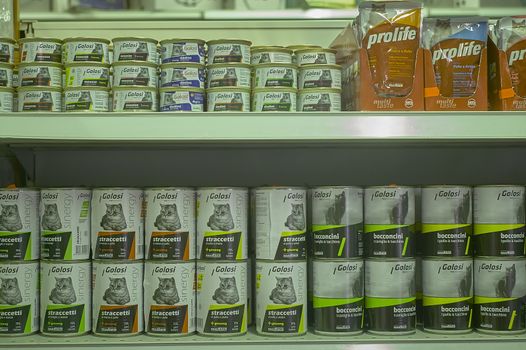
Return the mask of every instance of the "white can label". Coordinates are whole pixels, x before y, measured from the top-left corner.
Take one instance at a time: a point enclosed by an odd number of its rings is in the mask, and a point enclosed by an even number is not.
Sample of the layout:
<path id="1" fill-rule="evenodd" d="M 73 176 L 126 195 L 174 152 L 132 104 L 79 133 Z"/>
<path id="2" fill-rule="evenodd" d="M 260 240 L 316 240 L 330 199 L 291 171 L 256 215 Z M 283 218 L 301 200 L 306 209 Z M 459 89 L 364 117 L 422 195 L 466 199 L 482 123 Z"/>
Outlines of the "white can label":
<path id="1" fill-rule="evenodd" d="M 10 65 L 9 67 L 0 67 L 0 86 L 3 87 L 13 87 L 13 70 Z"/>
<path id="2" fill-rule="evenodd" d="M 334 53 L 330 52 L 309 52 L 307 53 L 302 53 L 296 54 L 297 65 L 318 64 L 336 64 L 336 57 Z"/>
<path id="3" fill-rule="evenodd" d="M 113 111 L 117 112 L 136 111 L 157 111 L 158 107 L 157 95 L 155 91 L 136 89 L 130 88 L 130 90 L 113 90 Z"/>
<path id="4" fill-rule="evenodd" d="M 157 48 L 155 43 L 147 41 L 133 40 L 127 41 L 119 41 L 113 43 L 114 47 L 114 57 L 113 62 L 128 61 L 144 61 L 153 63 L 157 64 L 158 62 Z"/>
<path id="5" fill-rule="evenodd" d="M 297 69 L 293 67 L 278 67 L 280 66 L 272 67 L 255 67 L 255 82 L 254 87 L 282 87 L 297 88 Z"/>
<path id="6" fill-rule="evenodd" d="M 250 93 L 247 91 L 232 91 L 234 92 L 227 91 L 223 92 L 215 91 L 213 92 L 208 92 L 207 96 L 208 98 L 208 106 L 207 110 L 210 112 L 246 112 L 250 111 Z"/>
<path id="7" fill-rule="evenodd" d="M 80 62 L 90 62 L 109 63 L 109 59 L 108 44 L 101 42 L 91 42 L 85 41 L 77 42 L 71 41 L 67 42 L 63 45 L 64 51 L 63 63 Z"/>
<path id="8" fill-rule="evenodd" d="M 225 63 L 243 63 L 250 64 L 250 46 L 243 44 L 235 44 L 224 43 L 220 44 L 214 44 L 208 46 L 208 64 Z"/>
<path id="9" fill-rule="evenodd" d="M 91 265 L 90 261 L 65 264 L 55 261 L 42 261 L 40 269 L 41 285 L 41 305 L 40 317 L 41 331 L 45 334 L 67 335 L 82 334 L 91 331 Z"/>
<path id="10" fill-rule="evenodd" d="M 87 65 L 85 66 L 80 66 L 66 67 L 65 72 L 66 72 L 65 81 L 65 87 L 103 87 L 105 88 L 109 86 L 109 67 L 105 67 L 91 66 Z"/>
<path id="11" fill-rule="evenodd" d="M 145 221 L 145 235 L 147 258 L 150 259 L 191 260 L 195 260 L 195 233 L 196 229 L 195 224 L 195 190 L 189 189 L 165 188 L 167 189 L 149 189 L 145 191 L 146 216 Z"/>
<path id="12" fill-rule="evenodd" d="M 113 65 L 113 86 L 143 86 L 157 88 L 157 72 L 156 67 L 149 66 L 127 65 Z"/>
<path id="13" fill-rule="evenodd" d="M 292 112 L 296 111 L 296 105 L 297 105 L 295 92 L 283 91 L 273 91 L 255 92 L 253 99 L 253 111 L 258 112 Z"/>
<path id="14" fill-rule="evenodd" d="M 65 112 L 109 112 L 109 92 L 105 90 L 91 90 L 87 89 L 85 90 L 78 90 L 64 91 Z"/>
<path id="15" fill-rule="evenodd" d="M 284 52 L 273 52 L 271 51 L 267 52 L 263 52 L 259 51 L 261 52 L 252 53 L 251 58 L 251 64 L 275 63 L 288 63 L 288 64 L 292 63 L 292 54 Z"/>
<path id="16" fill-rule="evenodd" d="M 42 258 L 47 259 L 74 260 L 80 260 L 89 259 L 90 255 L 90 213 L 91 191 L 82 189 L 43 189 L 41 192 L 40 213 L 41 233 L 41 250 Z"/>
<path id="17" fill-rule="evenodd" d="M 146 333 L 165 335 L 184 335 L 194 333 L 196 329 L 195 325 L 196 311 L 194 282 L 196 269 L 195 262 L 176 263 L 172 262 L 154 261 L 147 261 L 145 265 L 144 286 L 144 318 L 146 322 Z"/>
<path id="18" fill-rule="evenodd" d="M 62 71 L 61 67 L 37 65 L 26 66 L 22 66 L 19 70 L 19 78 L 20 86 L 37 86 L 58 87 L 62 87 Z"/>
<path id="19" fill-rule="evenodd" d="M 0 91 L 0 112 L 7 113 L 13 112 L 13 102 L 14 104 L 13 96 L 13 92 L 9 91 Z"/>
<path id="20" fill-rule="evenodd" d="M 242 334 L 247 332 L 247 266 L 246 262 L 224 262 L 214 263 L 198 261 L 197 266 L 197 331 L 202 334 Z"/>
<path id="21" fill-rule="evenodd" d="M 298 106 L 298 111 L 307 112 L 318 112 L 322 111 L 327 112 L 334 112 L 341 111 L 341 94 L 334 92 L 309 92 L 309 90 L 304 90 L 299 93 Z"/>
<path id="22" fill-rule="evenodd" d="M 36 41 L 32 42 L 24 42 L 22 45 L 21 62 L 51 62 L 62 63 L 62 46 L 60 43 L 52 42 L 39 42 Z"/>
<path id="23" fill-rule="evenodd" d="M 299 86 L 301 89 L 308 88 L 330 88 L 341 89 L 342 85 L 341 78 L 341 70 L 333 68 L 328 68 L 321 66 L 322 67 L 310 68 L 304 68 L 300 70 L 299 82 Z"/>
<path id="24" fill-rule="evenodd" d="M 171 42 L 169 43 L 162 44 L 161 49 L 161 57 L 162 63 L 174 63 L 178 62 L 185 63 L 196 63 L 205 64 L 205 47 L 203 43 L 191 42 Z"/>
<path id="25" fill-rule="evenodd" d="M 205 88 L 205 71 L 204 67 L 185 66 L 167 67 L 161 66 L 161 73 L 160 75 L 161 87 L 174 87 L 197 88 Z"/>
<path id="26" fill-rule="evenodd" d="M 244 87 L 251 88 L 251 72 L 250 68 L 246 67 L 218 67 L 210 66 L 208 69 L 208 81 L 207 88 L 222 87 Z"/>
<path id="27" fill-rule="evenodd" d="M 160 94 L 161 101 L 160 110 L 162 112 L 172 112 L 176 111 L 195 112 L 204 112 L 204 103 L 205 95 L 204 91 L 188 91 L 182 90 L 180 91 L 161 91 Z"/>
<path id="28" fill-rule="evenodd" d="M 42 87 L 42 90 L 31 90 L 27 91 L 21 90 L 18 91 L 18 112 L 62 112 L 62 95 L 60 91 L 48 90 Z"/>
<path id="29" fill-rule="evenodd" d="M 307 202 L 305 189 L 285 189 L 258 189 L 255 194 L 256 198 L 255 216 L 256 246 L 256 259 L 279 260 L 300 260 L 306 258 L 306 206 Z"/>
<path id="30" fill-rule="evenodd" d="M 9 42 L 0 42 L 0 62 L 8 63 L 13 64 L 14 62 L 14 44 Z"/>

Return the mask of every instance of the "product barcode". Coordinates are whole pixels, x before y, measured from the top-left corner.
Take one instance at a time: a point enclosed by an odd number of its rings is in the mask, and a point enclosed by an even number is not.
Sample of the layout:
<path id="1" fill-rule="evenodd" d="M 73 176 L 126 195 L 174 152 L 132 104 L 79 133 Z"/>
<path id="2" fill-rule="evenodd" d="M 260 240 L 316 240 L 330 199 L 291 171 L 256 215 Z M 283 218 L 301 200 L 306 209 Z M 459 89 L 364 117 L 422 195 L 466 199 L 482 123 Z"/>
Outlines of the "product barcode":
<path id="1" fill-rule="evenodd" d="M 87 254 L 89 252 L 89 248 L 88 245 L 79 245 L 81 246 L 76 246 L 75 253 L 78 254 Z"/>
<path id="2" fill-rule="evenodd" d="M 197 318 L 197 328 L 201 328 L 204 327 L 204 319 L 202 318 Z"/>

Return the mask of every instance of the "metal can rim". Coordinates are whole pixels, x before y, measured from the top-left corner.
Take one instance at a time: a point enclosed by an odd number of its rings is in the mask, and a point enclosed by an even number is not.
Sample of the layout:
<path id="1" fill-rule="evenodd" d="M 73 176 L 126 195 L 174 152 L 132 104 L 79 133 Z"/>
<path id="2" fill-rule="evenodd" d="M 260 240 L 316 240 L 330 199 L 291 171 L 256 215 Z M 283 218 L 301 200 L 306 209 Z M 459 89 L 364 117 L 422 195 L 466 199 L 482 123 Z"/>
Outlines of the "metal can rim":
<path id="1" fill-rule="evenodd" d="M 15 43 L 16 45 L 16 40 L 12 38 L 4 37 L 0 37 L 0 42 L 7 42 L 14 45 Z"/>
<path id="2" fill-rule="evenodd" d="M 314 88 L 312 89 L 300 89 L 299 92 L 300 95 L 303 94 L 313 93 L 328 92 L 336 93 L 341 94 L 342 89 L 330 88 Z M 376 186 L 379 187 L 384 187 L 382 186 Z"/>
<path id="3" fill-rule="evenodd" d="M 337 50 L 326 48 L 308 48 L 306 49 L 295 50 L 295 54 L 307 53 L 312 52 L 321 52 L 337 54 Z"/>
<path id="4" fill-rule="evenodd" d="M 153 43 L 158 44 L 158 41 L 155 39 L 147 37 L 116 37 L 111 40 L 114 45 L 116 42 L 131 41 L 145 41 Z"/>
<path id="5" fill-rule="evenodd" d="M 416 187 L 412 185 L 396 184 L 390 184 L 388 185 L 380 185 L 366 186 L 365 189 L 384 188 L 394 189 L 399 188 L 416 188 Z M 317 89 L 312 89 L 315 90 Z"/>
<path id="6" fill-rule="evenodd" d="M 147 61 L 141 61 L 132 60 L 128 61 L 117 61 L 112 63 L 113 68 L 114 67 L 119 66 L 147 66 L 153 68 L 157 68 L 157 64 Z"/>
<path id="7" fill-rule="evenodd" d="M 149 191 L 170 190 L 191 190 L 195 192 L 195 188 L 193 187 L 183 186 L 179 187 L 177 186 L 168 186 L 166 187 L 156 186 L 154 187 L 148 187 L 144 188 L 144 192 Z"/>
<path id="8" fill-rule="evenodd" d="M 216 39 L 214 40 L 210 40 L 205 43 L 208 45 L 208 46 L 220 44 L 242 44 L 247 46 L 251 46 L 252 44 L 252 42 L 247 40 L 241 39 Z"/>
<path id="9" fill-rule="evenodd" d="M 68 37 L 70 38 L 65 38 L 63 41 L 64 44 L 70 42 L 83 42 L 90 41 L 101 42 L 106 44 L 109 45 L 111 41 L 108 39 L 103 38 L 87 37 Z"/>
<path id="10" fill-rule="evenodd" d="M 182 68 L 187 67 L 201 68 L 205 69 L 205 65 L 203 64 L 192 62 L 185 63 L 183 62 L 174 62 L 172 63 L 164 63 L 160 65 L 160 68 L 161 70 L 169 68 L 182 67 Z"/>
<path id="11" fill-rule="evenodd" d="M 297 93 L 298 91 L 298 89 L 287 87 L 265 87 L 259 88 L 257 87 L 253 89 L 252 93 L 255 95 L 256 93 L 273 92 L 284 92 Z"/>
<path id="12" fill-rule="evenodd" d="M 85 67 L 83 66 L 90 67 L 94 67 L 92 66 L 107 68 L 109 69 L 111 65 L 109 63 L 93 62 L 71 62 L 69 63 L 65 63 L 64 66 L 65 68 L 74 67 Z"/>
<path id="13" fill-rule="evenodd" d="M 299 50 L 308 49 L 321 49 L 322 47 L 318 45 L 304 44 L 300 44 L 296 45 L 289 45 L 285 47 L 292 50 L 293 50 L 294 53 Z"/>
<path id="14" fill-rule="evenodd" d="M 45 66 L 58 68 L 62 69 L 62 64 L 57 62 L 41 61 L 36 61 L 32 62 L 22 62 L 17 65 L 18 69 L 23 68 L 27 66 Z"/>
<path id="15" fill-rule="evenodd" d="M 128 90 L 140 90 L 157 91 L 157 88 L 154 87 L 144 86 L 130 85 L 126 85 L 128 86 L 113 86 L 113 90 L 121 91 Z"/>
<path id="16" fill-rule="evenodd" d="M 353 185 L 347 185 L 349 186 L 343 185 L 335 185 L 333 186 L 329 185 L 325 185 L 321 186 L 316 186 L 311 188 L 312 190 L 321 189 L 362 189 L 362 190 L 365 189 L 361 186 Z"/>
<path id="17" fill-rule="evenodd" d="M 76 87 L 65 87 L 63 92 L 65 93 L 71 91 L 105 91 L 109 93 L 110 89 L 110 88 L 105 87 L 91 86 L 78 86 Z"/>
<path id="18" fill-rule="evenodd" d="M 313 69 L 335 69 L 340 70 L 342 69 L 341 65 L 333 64 L 305 64 L 307 65 L 302 65 L 299 69 L 300 71 L 304 70 Z"/>
<path id="19" fill-rule="evenodd" d="M 174 38 L 172 39 L 164 39 L 160 41 L 159 42 L 160 45 L 163 46 L 162 45 L 171 43 L 180 42 L 196 43 L 204 45 L 206 42 L 205 40 L 199 39 L 194 39 Z"/>
<path id="20" fill-rule="evenodd" d="M 21 92 L 30 91 L 47 91 L 62 92 L 62 88 L 60 87 L 54 87 L 36 86 L 22 86 L 24 87 L 19 87 L 18 86 L 17 91 Z"/>
<path id="21" fill-rule="evenodd" d="M 252 65 L 244 63 L 239 63 L 233 62 L 231 63 L 222 63 L 210 64 L 206 66 L 208 70 L 218 68 L 233 67 L 246 68 L 250 69 Z"/>
<path id="22" fill-rule="evenodd" d="M 39 189 L 41 190 L 39 191 L 52 190 L 89 190 L 91 193 L 91 188 L 87 187 L 44 187 Z"/>
<path id="23" fill-rule="evenodd" d="M 268 52 L 278 52 L 287 53 L 291 55 L 293 54 L 293 50 L 285 47 L 275 46 L 256 46 L 251 48 L 251 53 Z"/>
<path id="24" fill-rule="evenodd" d="M 51 42 L 61 44 L 63 44 L 63 40 L 56 38 L 35 37 L 34 37 L 30 38 L 23 38 L 19 40 L 21 44 L 22 43 L 23 44 L 27 42 Z"/>
<path id="25" fill-rule="evenodd" d="M 286 190 L 307 190 L 307 187 L 297 186 L 261 186 L 259 187 L 255 187 L 254 190 L 277 190 L 277 189 L 281 190 L 285 189 Z"/>
<path id="26" fill-rule="evenodd" d="M 11 87 L 6 87 L 2 86 L 1 88 L 0 86 L 0 93 L 3 92 L 9 92 L 13 93 L 15 92 L 15 88 Z"/>
<path id="27" fill-rule="evenodd" d="M 216 190 L 248 190 L 248 187 L 238 186 L 216 186 L 218 187 L 210 186 L 205 186 L 203 187 L 198 187 L 197 186 L 196 191 L 207 190 L 215 189 Z"/>
<path id="28" fill-rule="evenodd" d="M 163 87 L 158 89 L 160 93 L 165 92 L 180 91 L 185 92 L 183 91 L 192 92 L 200 92 L 204 94 L 205 93 L 205 89 L 198 88 L 194 88 L 176 87 Z"/>
<path id="29" fill-rule="evenodd" d="M 298 67 L 296 64 L 288 63 L 262 63 L 260 64 L 254 64 L 253 66 L 255 70 L 261 69 L 263 68 L 282 67 L 295 68 L 297 71 Z"/>
<path id="30" fill-rule="evenodd" d="M 230 91 L 228 92 L 236 91 L 240 91 L 250 93 L 251 89 L 247 87 L 213 87 L 215 88 L 210 88 L 206 89 L 206 92 L 209 93 L 221 92 L 225 92 Z"/>

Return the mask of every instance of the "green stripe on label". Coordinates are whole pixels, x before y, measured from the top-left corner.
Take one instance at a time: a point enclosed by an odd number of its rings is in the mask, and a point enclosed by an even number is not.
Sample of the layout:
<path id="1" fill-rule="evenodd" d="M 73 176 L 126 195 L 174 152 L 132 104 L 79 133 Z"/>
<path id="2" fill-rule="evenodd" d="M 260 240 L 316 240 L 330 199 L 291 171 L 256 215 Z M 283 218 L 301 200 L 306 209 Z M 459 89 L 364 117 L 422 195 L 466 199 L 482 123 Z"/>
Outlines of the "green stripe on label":
<path id="1" fill-rule="evenodd" d="M 395 225 L 391 224 L 387 225 L 367 224 L 365 225 L 364 226 L 364 232 L 367 233 L 373 232 L 390 230 L 413 226 L 411 225 Z"/>
<path id="2" fill-rule="evenodd" d="M 243 240 L 242 234 L 241 236 L 240 234 L 239 242 L 236 255 L 236 260 L 242 260 L 243 258 L 242 254 L 243 254 L 242 246 Z"/>
<path id="3" fill-rule="evenodd" d="M 290 305 L 267 305 L 266 309 L 267 311 L 272 310 L 276 310 L 287 309 L 300 306 L 303 307 L 303 305 L 301 304 L 292 304 Z"/>
<path id="4" fill-rule="evenodd" d="M 345 247 L 346 239 L 346 237 L 343 237 L 341 242 L 340 245 L 338 252 L 337 256 L 338 254 L 339 258 L 342 254 Z"/>
<path id="5" fill-rule="evenodd" d="M 326 230 L 333 229 L 342 228 L 346 226 L 344 225 L 312 225 L 312 230 L 313 232 Z"/>
<path id="6" fill-rule="evenodd" d="M 515 230 L 526 226 L 525 224 L 475 224 L 474 227 L 474 234 L 477 235 L 491 233 L 511 230 Z"/>
<path id="7" fill-rule="evenodd" d="M 469 227 L 472 225 L 470 224 L 422 224 L 422 228 L 421 233 L 431 233 L 449 230 L 465 228 L 465 227 Z"/>
<path id="8" fill-rule="evenodd" d="M 465 251 L 465 255 L 468 255 L 469 251 L 470 244 L 471 238 L 470 234 L 469 236 L 468 234 L 467 239 Z"/>
<path id="9" fill-rule="evenodd" d="M 475 296 L 474 299 L 474 303 L 476 304 L 480 304 L 493 303 L 510 301 L 517 300 L 521 298 L 497 298 L 487 297 Z"/>
<path id="10" fill-rule="evenodd" d="M 241 231 L 211 231 L 213 232 L 208 231 L 204 233 L 205 238 L 206 237 L 210 237 L 214 236 L 227 235 L 232 234 L 241 233 Z"/>
<path id="11" fill-rule="evenodd" d="M 470 297 L 462 297 L 448 298 L 432 297 L 424 296 L 423 299 L 423 306 L 428 306 L 443 305 L 461 302 L 468 301 L 470 301 L 474 298 Z"/>
<path id="12" fill-rule="evenodd" d="M 364 299 L 364 297 L 350 298 L 325 298 L 313 296 L 313 307 L 316 308 L 320 308 L 338 306 L 342 305 L 355 303 L 360 301 Z"/>
<path id="13" fill-rule="evenodd" d="M 468 324 L 468 328 L 471 328 L 472 318 L 473 311 L 474 310 L 470 309 L 469 319 Z"/>
<path id="14" fill-rule="evenodd" d="M 376 308 L 393 306 L 408 303 L 416 300 L 416 297 L 402 298 L 396 299 L 398 298 L 384 298 L 366 297 L 365 300 L 365 304 L 366 308 Z"/>
<path id="15" fill-rule="evenodd" d="M 513 329 L 514 322 L 516 315 L 516 310 L 513 310 L 510 320 L 508 327 L 509 330 Z"/>
<path id="16" fill-rule="evenodd" d="M 307 232 L 305 231 L 289 231 L 285 232 L 281 232 L 281 237 L 286 237 L 298 235 L 304 234 Z"/>
<path id="17" fill-rule="evenodd" d="M 404 241 L 404 244 L 402 252 L 402 256 L 405 256 L 406 254 L 409 238 L 410 237 L 406 237 Z"/>

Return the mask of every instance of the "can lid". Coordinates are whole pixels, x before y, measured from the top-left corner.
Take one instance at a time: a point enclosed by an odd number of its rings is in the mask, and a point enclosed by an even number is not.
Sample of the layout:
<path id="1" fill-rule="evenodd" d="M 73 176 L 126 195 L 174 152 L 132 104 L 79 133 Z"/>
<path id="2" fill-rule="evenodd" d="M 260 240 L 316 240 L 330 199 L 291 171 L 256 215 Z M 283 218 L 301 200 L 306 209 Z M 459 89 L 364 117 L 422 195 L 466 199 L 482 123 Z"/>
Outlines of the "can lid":
<path id="1" fill-rule="evenodd" d="M 164 87 L 159 89 L 160 92 L 175 92 L 179 91 L 184 92 L 196 92 L 205 93 L 205 89 L 195 88 L 188 88 L 170 87 Z"/>
<path id="2" fill-rule="evenodd" d="M 15 89 L 11 87 L 0 87 L 0 93 L 5 92 L 9 92 L 14 93 L 14 91 Z"/>
<path id="3" fill-rule="evenodd" d="M 197 191 L 208 190 L 244 190 L 248 191 L 248 187 L 238 186 L 215 186 L 217 187 L 211 186 L 206 186 L 202 187 L 198 187 L 197 190 Z"/>
<path id="4" fill-rule="evenodd" d="M 112 39 L 113 44 L 115 45 L 116 42 L 129 41 L 145 41 L 153 43 L 158 44 L 158 42 L 156 39 L 144 37 L 118 37 Z"/>
<path id="5" fill-rule="evenodd" d="M 296 69 L 299 67 L 295 64 L 287 63 L 262 63 L 260 64 L 254 64 L 253 66 L 256 70 L 262 68 L 268 68 L 277 67 L 275 68 L 282 67 L 286 67 Z"/>
<path id="6" fill-rule="evenodd" d="M 306 192 L 307 188 L 306 187 L 298 186 L 281 186 L 278 185 L 274 186 L 264 186 L 256 187 L 255 190 L 305 190 Z"/>
<path id="7" fill-rule="evenodd" d="M 57 38 L 47 38 L 37 37 L 33 37 L 31 38 L 23 38 L 19 40 L 21 42 L 19 43 L 34 42 L 51 42 L 61 44 L 63 43 L 63 41 Z"/>
<path id="8" fill-rule="evenodd" d="M 162 186 L 158 186 L 156 187 L 147 187 L 143 190 L 146 191 L 162 191 L 160 190 L 169 191 L 181 191 L 188 190 L 195 191 L 195 188 L 191 187 L 183 186 L 179 187 L 179 186 L 176 187 L 172 186 L 160 187 Z"/>
<path id="9" fill-rule="evenodd" d="M 251 65 L 250 64 L 240 63 L 219 63 L 217 64 L 211 64 L 207 65 L 207 67 L 210 71 L 210 69 L 219 68 L 224 68 L 228 67 L 230 68 L 235 67 L 251 69 Z"/>
<path id="10" fill-rule="evenodd" d="M 420 187 L 424 189 L 429 188 L 469 188 L 473 187 L 471 185 L 461 184 L 435 184 L 431 185 L 427 185 Z"/>
<path id="11" fill-rule="evenodd" d="M 321 46 L 317 45 L 303 44 L 300 44 L 296 45 L 290 45 L 286 47 L 286 48 L 296 51 L 304 49 L 321 49 Z"/>
<path id="12" fill-rule="evenodd" d="M 94 191 L 107 191 L 111 190 L 126 191 L 138 191 L 142 192 L 144 190 L 140 187 L 128 187 L 108 186 L 102 186 L 100 187 L 96 187 L 91 190 Z"/>
<path id="13" fill-rule="evenodd" d="M 43 62 L 23 62 L 18 64 L 17 66 L 20 70 L 20 68 L 35 66 L 42 66 L 53 67 L 62 69 L 62 64 L 55 62 L 49 62 L 45 61 Z"/>
<path id="14" fill-rule="evenodd" d="M 181 38 L 183 39 L 175 38 L 173 39 L 166 39 L 159 41 L 160 45 L 168 44 L 173 43 L 179 43 L 177 42 L 184 43 L 196 43 L 204 45 L 205 44 L 205 40 L 199 39 L 187 39 Z"/>
<path id="15" fill-rule="evenodd" d="M 109 45 L 110 44 L 110 40 L 104 38 L 86 37 L 71 37 L 63 40 L 64 43 L 71 42 L 85 42 L 90 41 L 104 43 Z"/>
<path id="16" fill-rule="evenodd" d="M 340 94 L 341 93 L 341 89 L 331 88 L 309 88 L 307 89 L 301 89 L 299 92 L 300 95 L 304 94 L 313 93 L 336 93 Z M 382 186 L 376 186 L 379 187 L 384 187 Z"/>
<path id="17" fill-rule="evenodd" d="M 249 46 L 253 45 L 252 44 L 252 42 L 247 40 L 239 39 L 216 39 L 218 40 L 213 40 L 207 41 L 207 45 L 211 45 L 226 44 L 241 44 Z"/>
<path id="18" fill-rule="evenodd" d="M 109 68 L 111 64 L 107 63 L 93 62 L 70 62 L 72 63 L 68 63 L 64 64 L 65 68 L 74 67 L 98 67 Z"/>
<path id="19" fill-rule="evenodd" d="M 5 44 L 5 42 L 13 44 L 17 43 L 15 42 L 17 41 L 11 38 L 5 37 L 0 37 L 0 42 L 4 42 Z"/>
<path id="20" fill-rule="evenodd" d="M 58 87 L 51 87 L 33 86 L 22 86 L 24 87 L 19 87 L 18 86 L 17 91 L 21 92 L 30 91 L 47 91 L 62 92 L 62 88 Z"/>
<path id="21" fill-rule="evenodd" d="M 176 63 L 169 63 L 161 64 L 160 66 L 161 70 L 165 69 L 174 68 L 179 68 L 177 67 L 183 68 L 187 67 L 200 68 L 205 68 L 205 66 L 204 64 L 194 63 L 174 62 Z"/>
<path id="22" fill-rule="evenodd" d="M 142 86 L 130 85 L 126 85 L 128 86 L 113 86 L 113 91 L 119 90 L 123 91 L 130 90 L 144 90 L 156 92 L 158 90 L 154 87 Z"/>
<path id="23" fill-rule="evenodd" d="M 113 67 L 124 66 L 146 66 L 154 68 L 157 68 L 157 64 L 151 62 L 145 61 L 116 61 L 118 62 L 113 62 L 112 65 Z"/>
<path id="24" fill-rule="evenodd" d="M 496 187 L 500 188 L 505 187 L 519 187 L 523 188 L 525 187 L 524 185 L 516 184 L 485 184 L 483 185 L 478 185 L 474 186 L 475 190 L 477 188 L 481 188 L 481 187 L 485 188 L 490 187 Z"/>
<path id="25" fill-rule="evenodd" d="M 39 189 L 42 191 L 51 190 L 77 190 L 90 191 L 91 193 L 91 189 L 88 187 L 47 187 Z"/>
<path id="26" fill-rule="evenodd" d="M 333 49 L 321 48 L 308 48 L 306 49 L 300 49 L 295 51 L 295 53 L 296 55 L 306 53 L 316 52 L 316 53 L 320 52 L 327 53 L 331 53 L 336 54 L 337 51 Z"/>
<path id="27" fill-rule="evenodd" d="M 71 91 L 105 91 L 109 92 L 110 88 L 90 86 L 80 86 L 78 87 L 65 87 L 64 89 L 64 93 Z"/>
<path id="28" fill-rule="evenodd" d="M 348 189 L 357 190 L 355 189 L 362 190 L 363 188 L 364 187 L 353 185 L 347 185 L 349 186 L 343 185 L 324 185 L 320 186 L 316 186 L 311 188 L 313 190 L 318 190 L 323 189 L 321 190 L 330 189 Z"/>
<path id="29" fill-rule="evenodd" d="M 251 89 L 247 87 L 216 87 L 212 88 L 209 88 L 205 91 L 208 93 L 212 93 L 229 92 L 233 92 L 238 91 L 243 92 L 250 93 Z"/>
<path id="30" fill-rule="evenodd" d="M 368 186 L 364 189 L 376 189 L 383 188 L 387 189 L 406 188 L 414 188 L 414 186 L 399 184 L 390 184 L 388 185 L 380 185 Z"/>
<path id="31" fill-rule="evenodd" d="M 253 94 L 259 93 L 272 92 L 284 92 L 297 93 L 298 90 L 294 88 L 284 87 L 265 87 L 263 88 L 254 88 L 253 90 Z"/>
<path id="32" fill-rule="evenodd" d="M 252 47 L 251 50 L 252 53 L 263 52 L 279 52 L 291 54 L 293 53 L 293 50 L 289 48 L 282 47 L 276 46 L 255 46 L 257 47 Z"/>
<path id="33" fill-rule="evenodd" d="M 341 70 L 341 65 L 329 64 L 306 64 L 308 65 L 303 65 L 299 68 L 300 70 L 317 69 L 334 69 Z"/>

